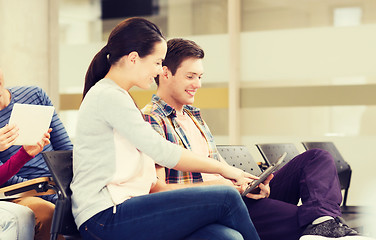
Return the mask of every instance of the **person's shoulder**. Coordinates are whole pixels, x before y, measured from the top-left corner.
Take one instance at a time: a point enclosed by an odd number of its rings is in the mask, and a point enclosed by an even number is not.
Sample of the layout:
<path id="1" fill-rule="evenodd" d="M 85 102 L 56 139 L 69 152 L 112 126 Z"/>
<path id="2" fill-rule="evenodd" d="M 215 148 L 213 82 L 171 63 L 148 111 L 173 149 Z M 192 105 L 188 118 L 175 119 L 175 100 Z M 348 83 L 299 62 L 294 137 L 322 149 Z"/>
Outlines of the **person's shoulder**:
<path id="1" fill-rule="evenodd" d="M 158 106 L 155 102 L 152 101 L 149 103 L 142 109 L 141 110 L 143 114 L 144 120 L 150 124 L 151 124 L 152 128 L 158 132 L 163 136 L 165 136 L 165 134 L 162 128 L 165 124 L 167 118 L 164 112 Z"/>
<path id="2" fill-rule="evenodd" d="M 102 102 L 103 101 L 118 101 L 116 100 L 127 98 L 125 99 L 131 100 L 131 98 L 128 92 L 109 79 L 102 79 L 93 86 L 87 94 L 86 96 L 91 96 L 95 98 L 100 98 Z"/>
<path id="3" fill-rule="evenodd" d="M 49 98 L 47 94 L 41 87 L 35 86 L 18 86 L 16 87 L 9 88 L 9 89 L 15 102 L 17 102 L 29 104 L 34 104 L 51 105 L 50 102 Z"/>
<path id="4" fill-rule="evenodd" d="M 146 115 L 150 115 L 153 111 L 153 110 L 155 107 L 153 101 L 151 101 L 145 105 L 141 110 L 142 113 Z"/>
<path id="5" fill-rule="evenodd" d="M 44 92 L 43 89 L 37 86 L 16 86 L 9 88 L 12 92 Z"/>
<path id="6" fill-rule="evenodd" d="M 149 116 L 150 118 L 159 119 L 166 117 L 166 115 L 162 108 L 161 109 L 160 105 L 152 101 L 145 105 L 145 107 L 141 109 L 142 113 L 146 116 Z"/>

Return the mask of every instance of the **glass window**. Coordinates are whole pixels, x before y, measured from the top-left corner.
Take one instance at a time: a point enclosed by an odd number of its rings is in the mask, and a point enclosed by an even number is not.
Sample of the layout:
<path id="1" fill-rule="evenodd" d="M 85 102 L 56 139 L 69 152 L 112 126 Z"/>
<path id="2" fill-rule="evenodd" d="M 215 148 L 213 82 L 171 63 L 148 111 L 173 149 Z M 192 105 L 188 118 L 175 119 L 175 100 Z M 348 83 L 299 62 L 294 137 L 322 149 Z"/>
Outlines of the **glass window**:
<path id="1" fill-rule="evenodd" d="M 300 90 L 310 86 L 358 86 L 365 95 L 368 87 L 376 83 L 376 49 L 373 45 L 376 41 L 376 5 L 374 0 L 349 0 L 345 2 L 340 0 L 280 0 L 242 0 L 240 16 L 241 20 L 241 34 L 240 38 L 241 60 L 239 68 L 242 94 L 247 94 L 257 87 L 273 99 L 275 106 L 263 107 L 263 103 L 255 99 L 249 100 L 246 96 L 242 96 L 242 119 L 252 118 L 255 125 L 249 125 L 247 120 L 241 123 L 244 135 L 274 135 L 297 134 L 302 131 L 308 135 L 314 134 L 365 135 L 371 133 L 372 124 L 370 120 L 375 116 L 371 101 L 354 106 L 348 106 L 344 103 L 334 107 L 331 103 L 333 98 L 339 97 L 337 92 L 317 92 L 317 98 L 328 102 L 328 106 L 316 106 L 314 102 L 301 108 L 298 103 L 305 99 L 299 94 Z M 108 36 L 114 26 L 126 17 L 142 16 L 156 23 L 162 30 L 167 38 L 184 37 L 195 41 L 205 49 L 205 77 L 203 81 L 203 88 L 227 87 L 229 76 L 230 51 L 227 20 L 228 14 L 228 0 L 138 0 L 134 1 L 96 0 L 62 0 L 60 6 L 60 58 L 59 65 L 60 91 L 62 95 L 74 95 L 79 101 L 83 87 L 86 70 L 93 56 L 103 47 Z M 227 105 L 220 109 L 210 107 L 210 103 L 208 108 L 204 107 L 203 112 L 214 134 L 219 135 L 228 135 Z M 76 108 L 70 109 L 69 104 L 62 104 L 66 110 L 61 112 L 70 135 L 74 137 L 74 131 Z M 257 119 L 275 119 L 284 112 L 299 119 L 300 125 L 295 121 L 285 121 L 286 126 L 273 128 L 266 126 L 267 121 Z M 287 107 L 279 107 L 272 88 L 285 94 L 281 102 L 293 102 Z M 304 121 L 301 116 L 308 116 L 318 121 Z"/>

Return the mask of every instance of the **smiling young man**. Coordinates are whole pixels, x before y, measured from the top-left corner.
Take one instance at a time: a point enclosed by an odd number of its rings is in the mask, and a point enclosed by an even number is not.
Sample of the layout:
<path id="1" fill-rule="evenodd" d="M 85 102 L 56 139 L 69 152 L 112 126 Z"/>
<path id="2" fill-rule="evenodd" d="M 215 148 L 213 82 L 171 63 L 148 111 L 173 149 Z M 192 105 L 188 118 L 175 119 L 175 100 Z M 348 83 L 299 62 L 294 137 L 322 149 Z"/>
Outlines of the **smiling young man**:
<path id="1" fill-rule="evenodd" d="M 346 226 L 340 217 L 340 205 L 342 198 L 336 168 L 333 160 L 329 153 L 316 149 L 305 152 L 297 156 L 277 172 L 272 180 L 270 178 L 260 185 L 261 192 L 257 194 L 249 194 L 244 199 L 253 222 L 262 240 L 270 240 L 281 239 L 285 240 L 310 239 L 367 239 L 358 235 L 357 232 Z M 212 134 L 200 114 L 200 110 L 192 106 L 196 92 L 201 86 L 201 81 L 204 71 L 202 60 L 204 56 L 204 52 L 195 42 L 183 39 L 173 39 L 168 41 L 168 47 L 166 56 L 163 62 L 163 72 L 156 80 L 158 87 L 156 95 L 153 95 L 151 102 L 143 108 L 144 117 L 153 127 L 157 132 L 170 141 L 191 150 L 196 153 L 218 160 L 223 161 L 218 152 Z M 172 169 L 157 167 L 158 181 L 154 191 L 162 191 L 204 185 L 212 185 L 219 184 L 232 185 L 232 182 L 216 175 L 177 171 Z M 303 204 L 296 206 L 300 198 Z"/>

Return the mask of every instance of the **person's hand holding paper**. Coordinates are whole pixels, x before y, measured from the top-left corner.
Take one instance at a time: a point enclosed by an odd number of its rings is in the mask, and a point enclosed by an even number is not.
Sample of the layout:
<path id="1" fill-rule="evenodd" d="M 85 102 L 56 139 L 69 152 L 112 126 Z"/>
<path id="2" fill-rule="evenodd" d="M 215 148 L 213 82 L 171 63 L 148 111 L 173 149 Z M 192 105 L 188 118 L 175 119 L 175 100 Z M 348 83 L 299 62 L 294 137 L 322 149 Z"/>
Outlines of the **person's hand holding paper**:
<path id="1" fill-rule="evenodd" d="M 37 144 L 33 145 L 24 145 L 23 147 L 28 154 L 33 157 L 39 153 L 43 150 L 44 146 L 48 145 L 50 142 L 50 135 L 49 133 L 53 130 L 50 128 L 49 127 L 48 132 L 44 133 L 44 136 Z"/>
<path id="2" fill-rule="evenodd" d="M 5 124 L 7 125 L 1 128 L 0 129 L 0 151 L 3 151 L 7 149 L 14 144 L 15 141 L 18 136 L 18 129 L 15 125 L 11 125 Z"/>
<path id="3" fill-rule="evenodd" d="M 21 104 L 16 103 L 13 108 L 9 122 L 9 125 L 14 125 L 18 128 L 18 132 L 19 136 L 14 141 L 13 145 L 37 145 L 45 135 L 43 134 L 47 133 L 49 128 L 54 111 L 54 107 L 52 106 Z"/>

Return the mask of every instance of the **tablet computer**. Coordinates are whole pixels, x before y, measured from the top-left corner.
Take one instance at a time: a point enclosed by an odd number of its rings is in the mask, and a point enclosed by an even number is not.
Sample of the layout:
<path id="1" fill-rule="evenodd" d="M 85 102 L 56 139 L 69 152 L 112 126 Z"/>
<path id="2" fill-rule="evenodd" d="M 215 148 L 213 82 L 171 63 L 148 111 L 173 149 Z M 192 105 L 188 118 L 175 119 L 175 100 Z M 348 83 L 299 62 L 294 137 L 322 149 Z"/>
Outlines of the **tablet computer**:
<path id="1" fill-rule="evenodd" d="M 242 196 L 246 196 L 249 193 L 256 189 L 260 183 L 264 182 L 268 176 L 274 172 L 282 163 L 287 154 L 285 151 L 278 159 L 276 163 L 268 167 L 267 169 L 262 172 L 258 179 L 251 182 L 250 182 L 248 186 L 242 194 Z"/>
<path id="2" fill-rule="evenodd" d="M 54 111 L 54 107 L 52 106 L 24 104 L 15 103 L 13 107 L 9 121 L 9 125 L 14 124 L 19 128 L 19 135 L 15 141 L 14 145 L 34 145 L 41 140 L 44 135 L 48 130 L 51 122 Z"/>

